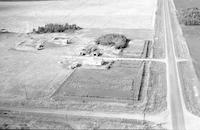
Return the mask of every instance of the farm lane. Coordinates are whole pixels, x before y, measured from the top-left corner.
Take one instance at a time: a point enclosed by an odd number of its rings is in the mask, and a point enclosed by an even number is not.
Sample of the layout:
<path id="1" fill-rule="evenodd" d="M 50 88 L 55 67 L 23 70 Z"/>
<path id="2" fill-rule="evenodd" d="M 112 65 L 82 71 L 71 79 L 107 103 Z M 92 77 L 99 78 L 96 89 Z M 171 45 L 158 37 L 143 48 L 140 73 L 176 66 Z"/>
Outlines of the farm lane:
<path id="1" fill-rule="evenodd" d="M 108 57 L 95 57 L 97 59 L 109 60 L 120 61 L 150 61 L 154 62 L 152 61 L 157 62 L 161 62 L 165 63 L 166 62 L 165 59 L 161 59 L 149 58 L 120 58 L 116 57 L 112 58 Z M 94 57 L 89 57 L 88 55 L 88 57 L 84 56 L 63 56 L 63 58 L 67 58 L 80 59 L 91 59 Z"/>
<path id="2" fill-rule="evenodd" d="M 16 112 L 30 113 L 45 114 L 59 115 L 64 116 L 62 115 L 75 116 L 88 117 L 105 118 L 121 119 L 134 120 L 143 120 L 143 115 L 139 114 L 122 113 L 110 112 L 103 112 L 85 111 L 73 111 L 62 109 L 56 109 L 58 110 L 52 109 L 48 109 L 42 108 L 44 109 L 38 108 L 25 108 L 7 107 L 0 107 L 0 110 L 6 110 Z M 155 122 L 158 124 L 162 124 L 164 122 L 162 118 L 161 119 L 159 115 L 153 115 L 147 114 L 145 118 L 146 121 L 150 121 Z"/>

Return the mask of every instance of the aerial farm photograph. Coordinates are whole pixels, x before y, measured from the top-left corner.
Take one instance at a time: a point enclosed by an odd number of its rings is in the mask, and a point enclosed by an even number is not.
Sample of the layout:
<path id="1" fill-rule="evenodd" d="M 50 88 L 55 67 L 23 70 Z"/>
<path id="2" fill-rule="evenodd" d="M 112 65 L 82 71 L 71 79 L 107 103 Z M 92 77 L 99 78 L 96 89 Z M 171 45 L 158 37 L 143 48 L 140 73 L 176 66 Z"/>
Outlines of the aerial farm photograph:
<path id="1" fill-rule="evenodd" d="M 88 130 L 119 129 L 144 130 L 200 130 L 200 0 L 0 0 L 0 129 L 17 129 L 21 130 L 42 129 Z"/>

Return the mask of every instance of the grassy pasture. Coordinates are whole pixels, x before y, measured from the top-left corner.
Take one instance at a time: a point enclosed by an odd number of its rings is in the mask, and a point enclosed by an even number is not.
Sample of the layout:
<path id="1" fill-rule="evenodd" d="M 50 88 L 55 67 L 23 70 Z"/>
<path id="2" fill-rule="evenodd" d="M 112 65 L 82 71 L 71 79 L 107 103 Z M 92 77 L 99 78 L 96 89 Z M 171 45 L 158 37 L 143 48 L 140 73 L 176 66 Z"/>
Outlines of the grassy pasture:
<path id="1" fill-rule="evenodd" d="M 175 5 L 178 10 L 181 9 L 189 8 L 196 7 L 200 7 L 200 1 L 198 0 L 174 0 Z"/>
<path id="2" fill-rule="evenodd" d="M 199 79 L 200 79 L 200 59 L 199 55 L 200 45 L 199 43 L 200 39 L 199 37 L 200 33 L 200 27 L 198 26 L 182 26 L 183 34 L 186 40 L 187 44 L 188 45 L 191 56 L 192 57 L 194 66 Z M 175 5 L 178 11 L 182 11 L 180 10 L 190 8 L 196 7 L 200 8 L 200 1 L 198 0 L 174 0 Z"/>
<path id="3" fill-rule="evenodd" d="M 85 69 L 79 69 L 74 72 L 61 87 L 55 94 L 55 98 L 63 99 L 69 96 L 85 97 L 98 98 L 102 98 L 128 100 L 133 100 L 133 98 L 135 98 L 134 94 L 138 94 L 140 92 L 137 92 L 141 86 L 141 77 L 143 69 L 143 67 L 142 62 L 125 62 L 120 61 L 115 63 L 114 63 L 113 67 L 109 70 L 105 70 Z M 134 90 L 136 91 L 131 91 Z"/>
<path id="4" fill-rule="evenodd" d="M 50 23 L 54 23 L 63 24 L 67 22 L 70 24 L 74 23 L 78 25 L 83 28 L 125 28 L 127 29 L 132 28 L 137 29 L 141 28 L 146 29 L 153 29 L 154 24 L 154 19 L 156 4 L 156 0 L 126 0 L 126 3 L 122 0 L 108 0 L 110 1 L 104 0 L 58 0 L 54 1 L 50 0 L 51 1 L 30 1 L 4 2 L 0 2 L 0 20 L 1 18 L 0 24 L 1 28 L 4 28 L 10 31 L 21 32 L 30 32 L 34 28 Z"/>

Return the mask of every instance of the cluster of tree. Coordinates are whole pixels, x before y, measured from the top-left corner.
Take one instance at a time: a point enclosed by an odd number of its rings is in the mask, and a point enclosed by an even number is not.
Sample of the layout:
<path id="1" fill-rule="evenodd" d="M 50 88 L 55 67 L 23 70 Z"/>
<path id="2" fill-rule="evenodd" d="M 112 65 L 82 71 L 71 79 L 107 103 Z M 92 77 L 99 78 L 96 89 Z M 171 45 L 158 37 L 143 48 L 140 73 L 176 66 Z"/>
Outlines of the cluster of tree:
<path id="1" fill-rule="evenodd" d="M 67 23 L 63 25 L 59 24 L 55 24 L 49 23 L 51 24 L 47 24 L 43 27 L 38 27 L 37 31 L 36 29 L 33 29 L 33 32 L 36 33 L 47 33 L 62 32 L 71 32 L 82 29 L 82 28 L 78 26 L 75 24 L 70 25 Z"/>
<path id="2" fill-rule="evenodd" d="M 200 25 L 200 9 L 198 8 L 187 8 L 189 9 L 182 10 L 179 15 L 180 24 L 181 23 L 187 25 Z"/>
<path id="3" fill-rule="evenodd" d="M 102 36 L 101 36 L 98 38 L 97 39 L 95 42 L 96 42 L 96 44 L 104 45 L 108 45 L 113 46 L 117 49 L 119 49 L 126 48 L 128 44 L 129 41 L 131 41 L 124 36 L 125 35 L 117 34 L 107 34 Z"/>

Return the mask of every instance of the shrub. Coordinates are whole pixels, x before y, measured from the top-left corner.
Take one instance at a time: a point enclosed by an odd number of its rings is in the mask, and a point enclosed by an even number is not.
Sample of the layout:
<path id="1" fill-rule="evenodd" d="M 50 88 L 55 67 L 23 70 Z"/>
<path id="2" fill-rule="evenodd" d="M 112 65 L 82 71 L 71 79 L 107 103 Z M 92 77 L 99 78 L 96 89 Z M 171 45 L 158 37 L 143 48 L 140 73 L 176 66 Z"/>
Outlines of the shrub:
<path id="1" fill-rule="evenodd" d="M 33 29 L 33 32 L 36 33 L 47 33 L 62 32 L 71 32 L 82 29 L 82 28 L 76 25 L 77 24 L 70 25 L 67 23 L 64 25 L 59 24 L 55 24 L 49 23 L 51 24 L 47 24 L 43 27 L 38 27 L 37 31 L 36 29 Z"/>
<path id="2" fill-rule="evenodd" d="M 83 49 L 82 50 L 80 53 L 80 55 L 85 56 L 83 55 L 87 55 L 100 56 L 101 55 L 100 48 L 99 50 L 98 46 L 94 45 L 89 45 L 87 46 Z"/>
<path id="3" fill-rule="evenodd" d="M 179 20 L 181 24 L 190 25 L 200 25 L 200 9 L 196 8 L 187 8 L 189 9 L 181 10 L 178 16 L 179 18 Z"/>
<path id="4" fill-rule="evenodd" d="M 118 34 L 107 34 L 105 35 L 104 35 L 100 37 L 95 41 L 97 43 L 95 44 L 108 45 L 113 46 L 117 49 L 119 49 L 127 47 L 128 41 L 129 41 L 124 35 Z"/>

